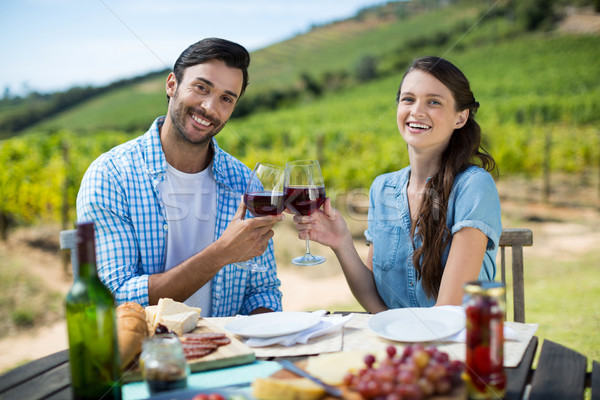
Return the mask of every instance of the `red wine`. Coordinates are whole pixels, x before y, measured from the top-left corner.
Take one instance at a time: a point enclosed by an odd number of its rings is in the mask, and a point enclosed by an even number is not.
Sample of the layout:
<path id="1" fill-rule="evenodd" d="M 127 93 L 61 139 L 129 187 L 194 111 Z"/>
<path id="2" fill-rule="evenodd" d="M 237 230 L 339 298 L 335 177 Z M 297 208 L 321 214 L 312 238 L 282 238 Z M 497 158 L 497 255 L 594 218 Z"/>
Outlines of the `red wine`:
<path id="1" fill-rule="evenodd" d="M 305 215 L 309 215 L 314 211 L 321 207 L 325 199 L 325 187 L 284 187 L 285 199 L 285 205 L 292 211 L 297 214 Z"/>
<path id="2" fill-rule="evenodd" d="M 174 390 L 178 390 L 187 388 L 187 381 L 185 377 L 181 379 L 169 380 L 157 380 L 147 379 L 148 388 L 151 394 L 155 394 L 161 392 Z"/>
<path id="3" fill-rule="evenodd" d="M 244 201 L 247 208 L 253 216 L 260 216 L 281 214 L 284 210 L 284 194 L 280 192 L 252 192 L 244 194 Z"/>

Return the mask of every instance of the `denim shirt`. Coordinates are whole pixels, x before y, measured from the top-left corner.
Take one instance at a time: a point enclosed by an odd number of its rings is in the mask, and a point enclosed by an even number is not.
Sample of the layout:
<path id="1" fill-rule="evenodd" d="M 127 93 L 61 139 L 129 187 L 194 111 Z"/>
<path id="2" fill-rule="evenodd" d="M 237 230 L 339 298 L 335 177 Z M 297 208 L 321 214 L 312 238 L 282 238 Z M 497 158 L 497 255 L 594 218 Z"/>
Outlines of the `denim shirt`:
<path id="1" fill-rule="evenodd" d="M 376 177 L 370 189 L 370 205 L 368 213 L 368 228 L 365 232 L 366 239 L 373 244 L 373 272 L 378 291 L 388 308 L 417 307 L 429 307 L 435 305 L 436 299 L 428 297 L 423 288 L 412 261 L 414 249 L 410 237 L 411 222 L 407 190 L 410 173 L 410 166 L 401 170 Z M 479 276 L 479 280 L 494 280 L 496 272 L 496 255 L 500 236 L 502 231 L 501 220 L 500 201 L 494 180 L 488 172 L 476 166 L 471 166 L 456 176 L 449 198 L 447 212 L 447 225 L 452 235 L 465 227 L 477 228 L 488 237 L 487 247 Z M 442 255 L 442 262 L 445 267 L 452 241 L 450 240 Z M 419 247 L 419 243 L 415 240 L 415 248 Z"/>

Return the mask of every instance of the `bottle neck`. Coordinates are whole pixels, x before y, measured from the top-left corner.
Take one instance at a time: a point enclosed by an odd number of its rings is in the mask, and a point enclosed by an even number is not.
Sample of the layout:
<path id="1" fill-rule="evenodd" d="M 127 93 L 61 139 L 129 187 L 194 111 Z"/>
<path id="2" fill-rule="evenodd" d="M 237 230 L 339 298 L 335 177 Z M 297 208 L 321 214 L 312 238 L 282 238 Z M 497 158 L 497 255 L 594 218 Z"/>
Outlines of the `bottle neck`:
<path id="1" fill-rule="evenodd" d="M 82 279 L 93 277 L 97 277 L 96 262 L 94 227 L 92 223 L 87 224 L 79 224 L 77 231 L 78 253 L 79 275 Z"/>

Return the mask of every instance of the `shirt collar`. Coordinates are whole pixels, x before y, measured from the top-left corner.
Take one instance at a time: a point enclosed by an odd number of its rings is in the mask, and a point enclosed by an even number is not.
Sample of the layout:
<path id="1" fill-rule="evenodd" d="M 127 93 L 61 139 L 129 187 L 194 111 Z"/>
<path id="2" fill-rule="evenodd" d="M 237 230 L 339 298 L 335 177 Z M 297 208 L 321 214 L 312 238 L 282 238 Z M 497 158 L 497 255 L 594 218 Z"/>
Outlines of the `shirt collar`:
<path id="1" fill-rule="evenodd" d="M 165 155 L 162 149 L 160 138 L 160 128 L 164 125 L 165 115 L 157 118 L 144 136 L 144 153 L 148 172 L 153 175 L 160 175 L 166 173 L 167 167 L 167 163 Z M 223 152 L 218 145 L 216 139 L 212 138 L 211 144 L 213 151 L 212 167 L 215 178 L 218 182 L 225 182 L 227 178 L 226 169 L 226 159 Z"/>
<path id="2" fill-rule="evenodd" d="M 213 174 L 217 182 L 223 183 L 226 179 L 225 169 L 226 169 L 224 153 L 223 152 L 218 145 L 216 140 L 213 136 L 212 140 L 213 156 L 212 164 L 213 168 Z"/>
<path id="3" fill-rule="evenodd" d="M 144 157 L 146 161 L 146 167 L 149 173 L 153 175 L 157 175 L 164 174 L 167 169 L 167 165 L 166 158 L 162 149 L 160 138 L 160 131 L 165 119 L 165 115 L 156 119 L 144 136 L 143 141 L 143 145 Z"/>

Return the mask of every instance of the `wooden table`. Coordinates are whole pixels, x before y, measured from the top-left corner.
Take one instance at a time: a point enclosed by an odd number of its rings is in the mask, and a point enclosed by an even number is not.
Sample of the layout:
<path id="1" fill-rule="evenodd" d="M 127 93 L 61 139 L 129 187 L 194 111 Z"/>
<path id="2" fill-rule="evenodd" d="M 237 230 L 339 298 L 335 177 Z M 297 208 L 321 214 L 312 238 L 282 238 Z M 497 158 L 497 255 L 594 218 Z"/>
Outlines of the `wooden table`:
<path id="1" fill-rule="evenodd" d="M 525 397 L 531 400 L 574 399 L 583 399 L 585 388 L 592 388 L 591 400 L 600 400 L 600 364 L 594 360 L 592 373 L 586 373 L 587 361 L 586 356 L 546 339 L 541 347 L 537 368 L 532 370 L 532 363 L 538 348 L 538 338 L 534 337 L 528 347 L 521 363 L 515 368 L 506 368 L 508 383 L 505 399 L 521 400 Z M 19 367 L 0 376 L 0 399 L 71 399 L 70 372 L 68 351 L 64 350 Z"/>

